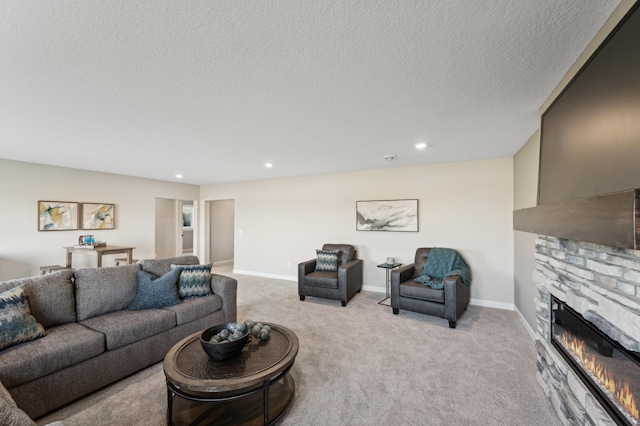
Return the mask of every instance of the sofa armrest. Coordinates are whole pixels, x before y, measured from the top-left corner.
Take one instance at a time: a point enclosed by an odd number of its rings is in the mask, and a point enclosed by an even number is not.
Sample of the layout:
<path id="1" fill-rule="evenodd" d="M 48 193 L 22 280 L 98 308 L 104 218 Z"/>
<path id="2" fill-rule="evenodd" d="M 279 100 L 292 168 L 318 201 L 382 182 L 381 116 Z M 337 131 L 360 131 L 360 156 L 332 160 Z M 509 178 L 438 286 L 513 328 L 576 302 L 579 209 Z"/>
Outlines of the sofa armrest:
<path id="1" fill-rule="evenodd" d="M 211 274 L 211 288 L 214 294 L 219 295 L 223 301 L 222 311 L 223 310 L 226 322 L 233 322 L 237 321 L 237 280 L 227 276 L 216 274 Z"/>
<path id="2" fill-rule="evenodd" d="M 0 381 L 0 424 L 10 426 L 35 426 L 36 424 L 26 413 L 19 408 L 4 385 Z"/>
<path id="3" fill-rule="evenodd" d="M 396 269 L 391 270 L 391 306 L 395 309 L 399 309 L 399 287 L 400 283 L 404 282 L 413 278 L 415 270 L 415 264 L 409 264 Z"/>
<path id="4" fill-rule="evenodd" d="M 468 304 L 470 296 L 470 292 L 469 285 L 463 283 L 462 278 L 459 276 L 451 275 L 453 276 L 447 276 L 443 281 L 444 286 L 445 310 L 445 320 L 453 321 L 453 324 L 466 308 Z"/>
<path id="5" fill-rule="evenodd" d="M 341 291 L 342 300 L 347 301 L 362 288 L 363 276 L 363 260 L 359 259 L 355 259 L 342 265 L 338 268 L 338 286 Z"/>
<path id="6" fill-rule="evenodd" d="M 312 259 L 298 264 L 298 287 L 299 295 L 303 296 L 305 295 L 304 290 L 304 277 L 315 270 L 316 264 L 317 259 Z"/>

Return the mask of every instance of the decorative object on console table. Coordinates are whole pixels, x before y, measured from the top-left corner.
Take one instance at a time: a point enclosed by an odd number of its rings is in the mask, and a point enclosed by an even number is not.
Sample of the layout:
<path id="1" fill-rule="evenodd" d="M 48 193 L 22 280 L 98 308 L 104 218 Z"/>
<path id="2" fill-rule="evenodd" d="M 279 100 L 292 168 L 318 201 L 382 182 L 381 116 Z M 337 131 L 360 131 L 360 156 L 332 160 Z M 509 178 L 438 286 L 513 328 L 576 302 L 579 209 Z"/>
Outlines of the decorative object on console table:
<path id="1" fill-rule="evenodd" d="M 82 203 L 82 228 L 87 230 L 92 229 L 115 229 L 115 204 Z"/>
<path id="2" fill-rule="evenodd" d="M 95 240 L 94 235 L 81 235 L 78 240 L 78 244 L 73 247 L 77 248 L 81 248 L 90 249 L 102 247 L 106 247 L 108 243 L 104 242 Z"/>
<path id="3" fill-rule="evenodd" d="M 360 201 L 356 201 L 356 230 L 361 231 L 386 231 L 409 232 L 418 232 L 418 199 L 402 199 L 400 200 Z"/>
<path id="4" fill-rule="evenodd" d="M 38 201 L 38 231 L 53 231 L 78 230 L 78 202 L 50 201 Z"/>

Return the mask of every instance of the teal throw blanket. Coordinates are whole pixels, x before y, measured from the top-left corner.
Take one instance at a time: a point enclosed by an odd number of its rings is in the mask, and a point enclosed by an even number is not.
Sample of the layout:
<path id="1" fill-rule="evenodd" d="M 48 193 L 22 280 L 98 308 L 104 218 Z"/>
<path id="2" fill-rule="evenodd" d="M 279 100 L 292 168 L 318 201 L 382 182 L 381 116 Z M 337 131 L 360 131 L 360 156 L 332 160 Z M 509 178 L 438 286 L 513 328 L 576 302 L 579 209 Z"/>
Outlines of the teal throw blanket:
<path id="1" fill-rule="evenodd" d="M 456 250 L 444 248 L 432 248 L 429 254 L 422 274 L 414 279 L 414 282 L 418 282 L 429 286 L 435 289 L 442 289 L 444 286 L 443 280 L 449 276 L 460 276 L 463 283 L 469 285 L 471 280 L 471 273 L 469 267 Z"/>

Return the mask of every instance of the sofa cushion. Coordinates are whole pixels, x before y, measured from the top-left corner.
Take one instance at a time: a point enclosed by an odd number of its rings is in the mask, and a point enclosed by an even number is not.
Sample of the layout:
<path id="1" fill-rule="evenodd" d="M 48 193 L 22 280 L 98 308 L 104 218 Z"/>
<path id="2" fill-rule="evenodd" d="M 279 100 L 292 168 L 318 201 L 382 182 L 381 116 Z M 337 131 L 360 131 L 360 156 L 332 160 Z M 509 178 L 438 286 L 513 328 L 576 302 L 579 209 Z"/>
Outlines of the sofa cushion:
<path id="1" fill-rule="evenodd" d="M 316 271 L 309 274 L 305 275 L 304 280 L 304 284 L 308 286 L 312 286 L 325 288 L 338 289 L 338 276 L 337 272 L 320 271 Z"/>
<path id="2" fill-rule="evenodd" d="M 204 265 L 179 265 L 171 264 L 172 269 L 180 270 L 180 275 L 178 283 L 178 293 L 181 298 L 206 296 L 207 295 L 212 294 L 211 285 L 211 273 L 212 263 Z"/>
<path id="3" fill-rule="evenodd" d="M 7 281 L 0 284 L 0 293 L 14 287 L 23 286 L 29 301 L 31 313 L 36 319 L 40 323 L 46 328 L 65 323 L 76 321 L 74 288 L 72 282 L 73 270 L 65 270 L 49 274 L 38 276 Z"/>
<path id="4" fill-rule="evenodd" d="M 444 289 L 435 289 L 413 281 L 413 280 L 409 281 L 406 281 L 400 284 L 399 289 L 399 294 L 401 297 L 405 297 L 440 303 L 444 303 Z"/>
<path id="5" fill-rule="evenodd" d="M 180 275 L 180 270 L 171 271 L 159 277 L 144 271 L 137 271 L 138 279 L 138 285 L 136 297 L 128 309 L 134 310 L 158 308 L 175 305 L 181 302 L 178 296 L 177 285 L 178 279 Z"/>
<path id="6" fill-rule="evenodd" d="M 157 334 L 170 329 L 176 326 L 176 317 L 174 312 L 163 309 L 147 309 L 134 311 L 126 310 L 118 311 L 91 318 L 81 322 L 81 324 L 93 330 L 103 333 L 106 339 L 106 349 L 112 350 Z"/>
<path id="7" fill-rule="evenodd" d="M 319 271 L 336 272 L 338 267 L 338 260 L 340 256 L 341 252 L 340 250 L 324 250 L 316 249 L 317 258 L 315 271 Z"/>
<path id="8" fill-rule="evenodd" d="M 139 264 L 121 266 L 83 269 L 79 269 L 74 272 L 75 281 L 77 321 L 82 321 L 92 317 L 129 308 L 135 298 L 137 291 L 137 272 L 140 268 Z"/>
<path id="9" fill-rule="evenodd" d="M 0 380 L 9 388 L 22 384 L 79 363 L 103 353 L 105 348 L 103 335 L 76 323 L 68 323 L 47 329 L 46 336 L 39 339 L 11 347 L 0 352 Z"/>
<path id="10" fill-rule="evenodd" d="M 196 265 L 200 263 L 197 256 L 189 255 L 157 259 L 143 259 L 138 262 L 142 270 L 153 274 L 157 276 L 163 275 L 171 270 L 171 264 L 182 265 Z"/>
<path id="11" fill-rule="evenodd" d="M 184 299 L 181 304 L 163 308 L 169 310 L 175 313 L 177 325 L 180 325 L 191 322 L 222 309 L 223 302 L 221 297 L 217 295 L 211 295 L 202 297 Z"/>
<path id="12" fill-rule="evenodd" d="M 0 349 L 39 338 L 45 335 L 44 327 L 31 315 L 30 308 L 23 287 L 17 287 L 0 293 Z"/>

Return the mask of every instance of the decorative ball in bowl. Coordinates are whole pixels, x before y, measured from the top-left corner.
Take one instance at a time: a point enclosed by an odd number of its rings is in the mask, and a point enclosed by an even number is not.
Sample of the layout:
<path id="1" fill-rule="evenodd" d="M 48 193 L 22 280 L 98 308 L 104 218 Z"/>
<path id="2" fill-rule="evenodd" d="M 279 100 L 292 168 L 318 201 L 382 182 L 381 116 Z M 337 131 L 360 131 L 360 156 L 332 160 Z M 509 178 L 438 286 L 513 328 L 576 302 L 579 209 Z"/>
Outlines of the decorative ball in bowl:
<path id="1" fill-rule="evenodd" d="M 207 329 L 200 334 L 200 342 L 206 354 L 214 361 L 221 361 L 226 360 L 238 355 L 242 350 L 250 336 L 250 334 L 244 323 L 225 323 Z"/>

